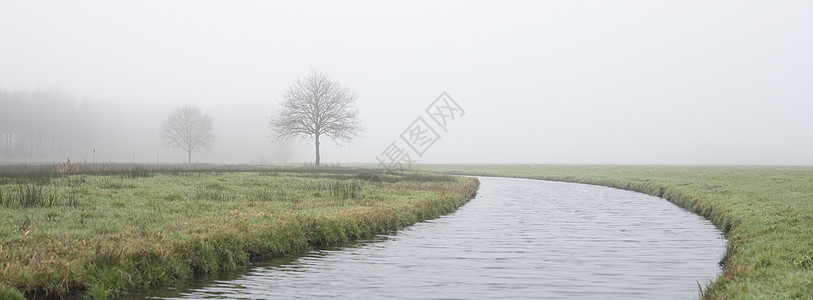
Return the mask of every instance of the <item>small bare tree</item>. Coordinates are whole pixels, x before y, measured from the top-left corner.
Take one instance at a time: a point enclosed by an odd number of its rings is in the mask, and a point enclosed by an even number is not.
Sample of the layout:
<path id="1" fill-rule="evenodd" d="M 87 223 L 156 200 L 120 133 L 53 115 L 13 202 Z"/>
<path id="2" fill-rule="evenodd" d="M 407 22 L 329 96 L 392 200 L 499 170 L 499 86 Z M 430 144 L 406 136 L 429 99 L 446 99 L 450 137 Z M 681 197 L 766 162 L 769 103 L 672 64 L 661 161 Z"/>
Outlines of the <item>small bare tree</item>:
<path id="1" fill-rule="evenodd" d="M 282 109 L 277 115 L 270 118 L 270 127 L 279 142 L 290 141 L 293 137 L 310 138 L 315 139 L 315 164 L 320 166 L 320 140 L 323 135 L 338 143 L 349 143 L 363 131 L 358 118 L 358 110 L 354 108 L 357 97 L 356 93 L 352 90 L 343 86 L 323 73 L 314 70 L 304 79 L 298 79 L 282 93 Z"/>
<path id="2" fill-rule="evenodd" d="M 186 151 L 188 155 L 188 163 L 191 163 L 191 157 L 193 152 L 208 149 L 216 138 L 212 132 L 212 119 L 208 114 L 204 114 L 199 107 L 191 105 L 185 105 L 174 110 L 167 118 L 164 122 L 161 131 L 161 136 L 167 148 L 177 148 Z"/>

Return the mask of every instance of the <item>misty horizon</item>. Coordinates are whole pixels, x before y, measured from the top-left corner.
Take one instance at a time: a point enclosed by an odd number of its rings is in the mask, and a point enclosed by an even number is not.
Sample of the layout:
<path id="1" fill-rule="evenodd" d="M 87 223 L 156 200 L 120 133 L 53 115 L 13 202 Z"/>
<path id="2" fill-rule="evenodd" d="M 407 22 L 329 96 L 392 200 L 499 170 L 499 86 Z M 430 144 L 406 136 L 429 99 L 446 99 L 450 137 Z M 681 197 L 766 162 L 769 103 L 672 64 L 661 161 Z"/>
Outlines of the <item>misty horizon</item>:
<path id="1" fill-rule="evenodd" d="M 27 1 L 0 3 L 0 33 L 7 47 L 0 47 L 0 97 L 0 139 L 14 116 L 37 120 L 45 128 L 58 128 L 61 146 L 36 155 L 11 155 L 0 148 L 0 163 L 65 161 L 80 162 L 186 162 L 186 152 L 164 147 L 159 134 L 162 123 L 174 108 L 191 103 L 212 117 L 215 140 L 210 150 L 194 154 L 194 161 L 205 163 L 301 163 L 315 160 L 311 140 L 295 141 L 284 147 L 271 143 L 268 118 L 278 111 L 285 87 L 316 69 L 359 93 L 356 109 L 367 132 L 342 148 L 325 140 L 320 153 L 325 164 L 376 163 L 376 157 L 445 92 L 465 110 L 422 156 L 413 156 L 417 163 L 635 164 L 813 165 L 813 57 L 813 20 L 807 16 L 813 3 L 757 1 L 737 4 L 697 1 L 651 2 L 454 2 L 409 4 L 304 2 L 278 4 L 255 1 L 232 3 L 214 1 L 114 3 L 99 1 Z M 8 109 L 13 94 L 46 94 L 74 108 L 47 106 L 28 113 Z M 76 117 L 60 119 L 67 111 Z"/>

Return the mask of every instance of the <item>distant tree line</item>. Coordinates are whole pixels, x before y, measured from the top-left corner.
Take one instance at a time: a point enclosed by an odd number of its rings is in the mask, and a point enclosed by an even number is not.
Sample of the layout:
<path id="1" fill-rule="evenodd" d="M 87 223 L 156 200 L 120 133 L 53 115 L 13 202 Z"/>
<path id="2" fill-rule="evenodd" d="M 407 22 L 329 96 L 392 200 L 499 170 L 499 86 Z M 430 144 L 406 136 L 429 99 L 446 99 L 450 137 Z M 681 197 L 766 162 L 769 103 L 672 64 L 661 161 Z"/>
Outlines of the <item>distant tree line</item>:
<path id="1" fill-rule="evenodd" d="M 96 162 L 96 146 L 103 146 L 108 150 L 115 144 L 124 144 L 124 151 L 133 150 L 133 161 L 137 161 L 132 141 L 143 141 L 132 136 L 134 130 L 142 132 L 147 128 L 141 120 L 134 122 L 122 113 L 105 106 L 104 102 L 91 99 L 77 101 L 64 90 L 56 88 L 8 91 L 0 89 L 0 162 L 17 161 L 62 161 L 73 158 L 77 161 Z M 281 101 L 282 109 L 270 117 L 271 139 L 282 145 L 295 138 L 314 140 L 315 165 L 321 165 L 320 148 L 321 142 L 325 136 L 337 143 L 350 143 L 364 131 L 359 120 L 359 113 L 355 107 L 358 93 L 323 74 L 313 69 L 306 77 L 297 79 L 283 92 Z M 187 163 L 192 163 L 192 154 L 209 149 L 215 141 L 212 117 L 194 105 L 183 105 L 170 112 L 161 125 L 160 136 L 166 148 L 186 151 Z M 160 161 L 157 153 L 154 161 Z"/>
<path id="2" fill-rule="evenodd" d="M 53 88 L 41 89 L 8 91 L 0 90 L 0 161 L 13 160 L 40 160 L 60 157 L 64 159 L 68 154 L 84 151 L 98 138 L 100 133 L 95 126 L 99 125 L 100 115 L 92 100 L 77 102 L 64 90 Z"/>

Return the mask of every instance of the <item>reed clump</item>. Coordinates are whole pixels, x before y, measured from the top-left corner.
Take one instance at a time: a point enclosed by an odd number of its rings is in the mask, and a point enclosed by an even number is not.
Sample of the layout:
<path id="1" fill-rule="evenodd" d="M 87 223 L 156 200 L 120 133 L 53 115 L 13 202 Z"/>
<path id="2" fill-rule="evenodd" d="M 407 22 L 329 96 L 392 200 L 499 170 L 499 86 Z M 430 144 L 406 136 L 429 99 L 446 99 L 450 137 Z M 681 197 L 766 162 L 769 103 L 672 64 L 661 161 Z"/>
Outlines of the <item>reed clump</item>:
<path id="1" fill-rule="evenodd" d="M 53 191 L 44 188 L 43 185 L 33 184 L 13 185 L 8 188 L 4 188 L 0 185 L 0 206 L 7 208 L 23 208 L 46 207 L 64 206 L 71 207 L 76 207 L 78 203 L 75 193 L 69 191 L 64 195 L 58 195 Z"/>

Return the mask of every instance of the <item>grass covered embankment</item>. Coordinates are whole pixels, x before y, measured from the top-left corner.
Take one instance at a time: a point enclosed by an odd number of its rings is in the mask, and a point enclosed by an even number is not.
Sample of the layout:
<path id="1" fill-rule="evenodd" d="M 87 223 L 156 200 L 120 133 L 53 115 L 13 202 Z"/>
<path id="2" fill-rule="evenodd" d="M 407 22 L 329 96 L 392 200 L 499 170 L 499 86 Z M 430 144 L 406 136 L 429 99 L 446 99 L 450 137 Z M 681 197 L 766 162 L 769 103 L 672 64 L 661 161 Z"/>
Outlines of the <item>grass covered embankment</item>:
<path id="1" fill-rule="evenodd" d="M 454 211 L 475 195 L 479 184 L 475 179 L 412 172 L 399 175 L 378 173 L 374 171 L 337 168 L 311 169 L 273 169 L 241 168 L 239 173 L 221 169 L 193 170 L 174 168 L 155 171 L 132 167 L 111 171 L 70 169 L 59 175 L 44 166 L 37 169 L 7 167 L 0 173 L 0 298 L 41 297 L 68 297 L 86 295 L 97 299 L 113 296 L 128 288 L 149 286 L 191 276 L 196 273 L 215 272 L 246 264 L 252 259 L 303 252 L 312 247 L 339 244 L 351 239 L 369 237 Z"/>
<path id="2" fill-rule="evenodd" d="M 813 189 L 813 167 L 738 167 L 672 166 L 571 166 L 549 165 L 421 165 L 420 169 L 458 174 L 517 177 L 594 184 L 645 193 L 663 198 L 709 219 L 726 234 L 728 242 L 722 275 L 704 291 L 704 297 L 711 299 L 813 299 Z"/>

